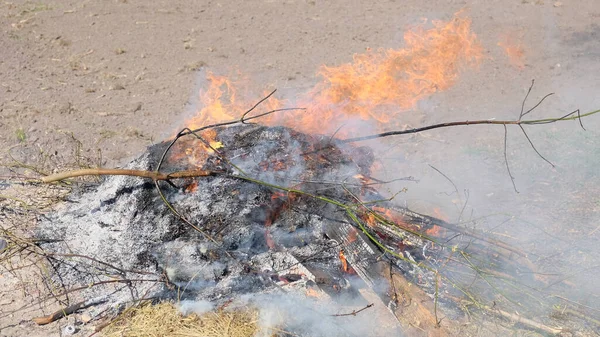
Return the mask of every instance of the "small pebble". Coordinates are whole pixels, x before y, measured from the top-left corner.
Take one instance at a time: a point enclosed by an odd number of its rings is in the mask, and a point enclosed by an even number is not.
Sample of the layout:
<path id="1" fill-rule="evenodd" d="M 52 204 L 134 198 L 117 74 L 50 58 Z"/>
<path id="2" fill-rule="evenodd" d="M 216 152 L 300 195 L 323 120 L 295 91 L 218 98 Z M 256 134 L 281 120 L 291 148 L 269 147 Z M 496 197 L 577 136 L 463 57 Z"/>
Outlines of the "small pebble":
<path id="1" fill-rule="evenodd" d="M 77 331 L 77 329 L 72 325 L 68 325 L 64 327 L 62 332 L 63 332 L 64 335 L 72 335 L 76 333 Z"/>

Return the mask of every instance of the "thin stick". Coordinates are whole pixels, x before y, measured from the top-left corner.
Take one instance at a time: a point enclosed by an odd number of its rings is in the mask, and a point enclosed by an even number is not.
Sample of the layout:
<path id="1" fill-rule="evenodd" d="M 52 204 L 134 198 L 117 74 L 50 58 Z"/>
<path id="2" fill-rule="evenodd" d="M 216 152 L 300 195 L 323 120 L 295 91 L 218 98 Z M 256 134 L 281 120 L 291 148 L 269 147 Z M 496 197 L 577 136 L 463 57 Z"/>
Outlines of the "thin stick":
<path id="1" fill-rule="evenodd" d="M 454 188 L 455 191 L 458 197 L 460 198 L 460 195 L 456 185 L 455 184 L 450 178 L 438 169 L 430 164 L 428 164 L 430 167 L 436 171 L 450 182 Z"/>
<path id="2" fill-rule="evenodd" d="M 111 279 L 109 280 L 99 281 L 86 285 L 68 289 L 58 294 L 54 295 L 50 295 L 23 306 L 17 309 L 1 313 L 0 318 L 4 318 L 21 310 L 28 309 L 45 302 L 51 299 L 61 297 L 79 291 L 101 285 L 117 283 L 121 283 L 130 284 L 133 282 L 148 282 L 165 283 L 165 281 L 160 279 Z"/>
<path id="3" fill-rule="evenodd" d="M 458 217 L 457 222 L 459 225 L 461 220 L 467 205 L 469 201 L 470 195 L 470 194 L 468 189 L 465 189 L 464 191 L 466 199 L 460 212 Z M 460 199 L 460 196 L 459 197 Z"/>
<path id="4" fill-rule="evenodd" d="M 45 325 L 51 323 L 69 315 L 74 313 L 79 310 L 101 303 L 106 301 L 106 296 L 95 298 L 77 303 L 73 305 L 63 308 L 47 316 L 37 317 L 32 319 L 36 324 L 41 325 Z"/>
<path id="5" fill-rule="evenodd" d="M 270 98 L 276 91 L 278 89 L 275 89 L 265 97 L 258 101 L 257 103 L 244 113 L 240 119 L 240 122 L 246 124 L 245 121 L 245 117 L 258 106 L 263 102 Z"/>
<path id="6" fill-rule="evenodd" d="M 496 313 L 503 317 L 537 330 L 545 332 L 554 335 L 560 334 L 563 330 L 550 327 L 541 323 L 532 320 L 524 317 L 518 314 L 514 314 L 498 309 L 491 308 L 487 306 L 483 306 L 483 310 L 484 309 L 492 313 Z"/>
<path id="7" fill-rule="evenodd" d="M 185 223 L 201 234 L 206 238 L 216 244 L 218 244 L 216 240 L 207 233 L 194 224 L 186 218 L 179 212 L 175 209 L 173 205 L 169 202 L 160 187 L 158 180 L 155 180 L 154 183 L 158 193 L 161 198 L 163 202 L 174 215 L 178 217 L 181 221 Z M 230 256 L 228 252 L 225 253 Z"/>
<path id="8" fill-rule="evenodd" d="M 195 170 L 181 171 L 170 173 L 164 173 L 153 171 L 122 169 L 114 169 L 97 168 L 93 169 L 84 169 L 72 171 L 62 172 L 44 177 L 40 178 L 42 182 L 47 183 L 59 181 L 75 177 L 84 176 L 115 175 L 120 175 L 133 176 L 151 179 L 155 181 L 164 180 L 187 178 L 206 176 L 210 176 L 216 172 L 203 170 Z"/>
<path id="9" fill-rule="evenodd" d="M 516 193 L 520 193 L 519 192 L 516 188 L 515 181 L 514 183 L 514 178 L 510 170 L 509 163 L 508 165 L 507 150 L 507 128 L 505 124 L 504 126 L 504 157 L 507 170 L 512 183 L 514 189 Z"/>
<path id="10" fill-rule="evenodd" d="M 372 302 L 364 307 L 358 310 L 353 310 L 352 312 L 343 314 L 334 314 L 330 316 L 336 317 L 353 316 L 354 316 L 363 311 L 374 306 L 374 305 Z"/>
<path id="11" fill-rule="evenodd" d="M 535 78 L 534 80 L 533 78 L 530 86 L 525 97 L 522 102 L 521 111 L 520 110 L 519 121 L 524 115 L 524 107 L 528 97 L 531 92 L 535 82 Z"/>
<path id="12" fill-rule="evenodd" d="M 348 143 L 368 140 L 392 136 L 400 135 L 417 133 L 434 129 L 447 127 L 462 126 L 477 125 L 484 124 L 507 125 L 517 125 L 525 122 L 521 121 L 521 122 L 514 120 L 477 120 L 475 121 L 468 121 L 452 122 L 440 123 L 417 128 L 409 129 L 405 130 L 385 132 L 383 133 L 340 140 L 341 143 Z"/>
<path id="13" fill-rule="evenodd" d="M 570 116 L 579 112 L 576 110 L 562 117 L 533 120 L 525 120 L 521 121 L 517 120 L 480 120 L 470 121 L 450 122 L 434 124 L 423 127 L 404 130 L 387 132 L 371 135 L 340 140 L 341 143 L 348 143 L 368 140 L 385 137 L 400 135 L 417 133 L 438 128 L 475 125 L 487 124 L 498 125 L 534 125 L 550 123 L 569 120 L 580 120 L 581 118 L 590 116 L 599 113 L 600 110 L 596 110 L 585 114 L 579 114 L 576 116 Z"/>
<path id="14" fill-rule="evenodd" d="M 69 258 L 74 257 L 91 260 L 91 261 L 105 266 L 113 269 L 117 271 L 122 275 L 126 275 L 128 273 L 132 273 L 150 275 L 155 275 L 154 273 L 138 270 L 126 270 L 97 259 L 90 256 L 83 255 L 79 254 L 73 254 L 51 253 L 43 251 L 39 255 L 50 257 L 60 257 Z"/>
<path id="15" fill-rule="evenodd" d="M 541 104 L 544 100 L 550 96 L 554 95 L 554 93 L 550 93 L 546 95 L 539 101 L 539 102 L 526 112 L 522 115 L 524 116 L 531 112 Z"/>
<path id="16" fill-rule="evenodd" d="M 580 114 L 580 110 L 578 108 L 576 111 L 578 115 L 579 118 L 578 119 L 579 123 L 581 127 L 584 131 L 587 131 L 583 125 L 582 122 Z"/>
<path id="17" fill-rule="evenodd" d="M 540 153 L 536 148 L 531 140 L 527 134 L 525 130 L 522 125 L 519 125 L 520 128 L 531 146 L 538 155 L 540 157 L 554 168 L 555 166 L 555 165 L 543 156 Z"/>
<path id="18" fill-rule="evenodd" d="M 583 304 L 558 295 L 553 295 L 549 296 L 552 297 L 560 299 L 566 301 L 570 303 L 586 309 L 592 310 L 597 312 L 600 313 L 600 310 Z"/>
<path id="19" fill-rule="evenodd" d="M 558 121 L 580 119 L 581 117 L 598 112 L 599 111 L 595 111 L 584 115 L 580 115 L 579 110 L 580 109 L 577 109 L 561 117 L 557 118 L 542 119 L 538 120 L 532 121 L 529 123 L 524 123 L 527 124 L 536 125 L 553 123 Z M 579 115 L 575 117 L 569 117 L 577 113 Z"/>

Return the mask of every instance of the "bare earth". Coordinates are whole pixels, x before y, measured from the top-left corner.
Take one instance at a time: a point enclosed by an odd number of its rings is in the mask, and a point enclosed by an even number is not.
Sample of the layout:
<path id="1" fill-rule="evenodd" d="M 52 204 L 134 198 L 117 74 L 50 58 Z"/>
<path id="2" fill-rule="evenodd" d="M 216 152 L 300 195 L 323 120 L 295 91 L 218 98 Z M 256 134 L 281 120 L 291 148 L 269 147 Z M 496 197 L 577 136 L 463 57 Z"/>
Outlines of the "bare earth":
<path id="1" fill-rule="evenodd" d="M 414 126 L 452 120 L 518 117 L 521 101 L 532 79 L 537 79 L 532 102 L 549 92 L 556 92 L 553 102 L 535 117 L 559 116 L 579 107 L 583 113 L 600 108 L 600 4 L 597 0 L 561 1 L 537 0 L 471 1 L 414 0 L 366 1 L 193 1 L 167 0 L 41 1 L 2 1 L 0 9 L 0 163 L 10 162 L 7 152 L 27 163 L 36 151 L 65 156 L 73 150 L 73 137 L 81 142 L 84 155 L 98 159 L 97 149 L 102 149 L 101 165 L 111 168 L 125 163 L 151 144 L 174 134 L 195 109 L 198 90 L 207 85 L 198 71 L 207 69 L 224 75 L 236 71 L 246 74 L 261 93 L 264 88 L 277 88 L 289 94 L 304 92 L 316 82 L 318 66 L 352 62 L 352 54 L 364 52 L 366 48 L 402 48 L 404 30 L 427 19 L 446 20 L 462 8 L 473 21 L 472 29 L 486 51 L 486 58 L 478 70 L 465 70 L 453 88 L 437 95 L 407 115 L 403 123 Z M 567 168 L 575 158 L 585 158 L 576 168 L 550 173 L 522 139 L 512 141 L 512 151 L 522 151 L 513 160 L 521 195 L 514 195 L 502 162 L 502 130 L 485 129 L 432 133 L 433 143 L 416 145 L 405 152 L 392 171 L 417 176 L 424 181 L 422 190 L 406 198 L 423 201 L 423 195 L 437 195 L 425 203 L 441 203 L 442 210 L 456 216 L 454 204 L 439 194 L 444 179 L 426 167 L 429 162 L 453 178 L 460 189 L 470 188 L 472 206 L 484 213 L 500 203 L 507 203 L 505 208 L 553 217 L 529 204 L 537 200 L 563 205 L 557 196 L 572 193 L 585 215 L 575 230 L 591 244 L 600 238 L 600 219 L 599 180 L 592 170 L 597 169 L 599 117 L 588 120 L 585 148 L 560 144 L 560 154 L 551 146 L 539 146 Z M 59 336 L 59 322 L 44 328 L 35 327 L 28 316 L 0 319 L 0 336 Z M 499 44 L 508 36 L 523 48 L 520 63 L 511 62 Z M 488 142 L 496 145 L 492 155 L 469 167 L 459 157 L 489 148 Z M 558 188 L 541 187 L 529 181 L 538 174 L 551 176 L 543 182 Z M 574 122 L 567 128 L 551 126 L 550 132 L 578 131 Z M 566 179 L 570 175 L 585 187 L 578 193 Z M 591 274 L 585 289 L 597 289 L 599 283 Z M 8 276 L 0 276 L 0 287 L 14 286 Z M 0 298 L 0 305 L 18 300 L 18 293 L 14 299 Z M 552 136 L 539 131 L 542 143 Z M 600 256 L 596 246 L 588 256 Z M 449 140 L 460 144 L 449 148 Z"/>

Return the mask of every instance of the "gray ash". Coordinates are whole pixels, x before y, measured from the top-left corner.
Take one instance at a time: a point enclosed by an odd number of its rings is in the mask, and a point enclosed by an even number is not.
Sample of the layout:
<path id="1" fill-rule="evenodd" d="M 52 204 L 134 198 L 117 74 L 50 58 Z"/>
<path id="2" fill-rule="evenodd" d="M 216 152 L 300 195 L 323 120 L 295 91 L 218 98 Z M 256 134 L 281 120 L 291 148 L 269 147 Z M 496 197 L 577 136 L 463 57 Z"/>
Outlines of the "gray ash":
<path id="1" fill-rule="evenodd" d="M 392 298 L 385 286 L 381 287 L 382 253 L 360 231 L 344 209 L 308 195 L 318 195 L 346 204 L 356 204 L 355 196 L 367 201 L 384 199 L 372 188 L 364 186 L 361 178 L 368 175 L 374 159 L 370 148 L 335 145 L 328 137 L 310 136 L 282 127 L 267 127 L 251 124 L 216 129 L 217 140 L 223 144 L 218 153 L 210 153 L 200 167 L 191 166 L 187 154 L 204 147 L 202 142 L 189 135 L 177 142 L 161 167 L 162 172 L 196 169 L 216 171 L 215 175 L 160 183 L 161 190 L 177 212 L 196 226 L 198 231 L 177 217 L 164 203 L 153 184 L 136 177 L 115 176 L 107 178 L 97 186 L 85 188 L 72 202 L 64 205 L 41 223 L 39 237 L 63 241 L 42 245 L 47 252 L 57 254 L 52 257 L 54 286 L 64 290 L 111 280 L 123 280 L 93 286 L 83 291 L 82 297 L 109 295 L 107 305 L 114 305 L 144 297 L 199 299 L 221 303 L 244 294 L 262 293 L 292 286 L 303 291 L 315 285 L 327 294 L 357 296 L 356 283 L 376 288 L 388 305 Z M 128 165 L 129 169 L 154 170 L 167 142 L 148 147 L 148 151 Z M 308 193 L 302 194 L 278 190 L 266 184 L 290 187 Z M 339 256 L 342 249 L 353 271 L 344 269 Z M 406 271 L 415 271 L 410 263 L 396 261 Z M 250 177 L 268 184 L 252 182 L 243 177 Z M 385 238 L 384 232 L 373 232 L 381 238 Z"/>

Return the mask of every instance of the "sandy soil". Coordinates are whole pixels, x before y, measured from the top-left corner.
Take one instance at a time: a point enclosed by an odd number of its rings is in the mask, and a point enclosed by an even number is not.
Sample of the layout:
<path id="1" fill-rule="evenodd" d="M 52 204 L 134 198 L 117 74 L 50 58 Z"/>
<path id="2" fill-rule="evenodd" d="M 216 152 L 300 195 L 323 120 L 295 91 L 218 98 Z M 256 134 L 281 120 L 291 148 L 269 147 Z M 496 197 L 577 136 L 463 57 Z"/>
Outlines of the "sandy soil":
<path id="1" fill-rule="evenodd" d="M 303 92 L 316 81 L 315 73 L 321 64 L 338 65 L 352 60 L 352 55 L 368 48 L 397 48 L 402 46 L 405 28 L 422 22 L 422 18 L 448 20 L 456 10 L 466 9 L 487 56 L 479 69 L 465 72 L 454 87 L 433 97 L 406 116 L 406 123 L 414 126 L 452 119 L 513 118 L 517 116 L 522 99 L 532 78 L 536 78 L 535 99 L 549 92 L 557 92 L 553 102 L 540 116 L 556 116 L 576 108 L 586 112 L 600 107 L 600 25 L 600 2 L 595 0 L 565 1 L 530 0 L 478 1 L 365 1 L 361 3 L 341 1 L 181 1 L 106 0 L 102 1 L 42 1 L 3 1 L 0 5 L 0 138 L 2 162 L 10 161 L 5 150 L 24 161 L 35 161 L 35 152 L 40 150 L 58 156 L 73 151 L 73 138 L 80 140 L 85 155 L 96 158 L 98 148 L 102 151 L 101 164 L 110 167 L 125 163 L 148 145 L 173 134 L 193 111 L 198 89 L 207 83 L 197 74 L 202 68 L 225 74 L 237 70 L 248 75 L 259 88 L 278 88 L 288 93 Z M 454 134 L 443 132 L 432 134 L 434 142 L 410 147 L 391 171 L 408 170 L 410 175 L 419 175 L 429 162 L 456 179 L 457 186 L 471 188 L 471 201 L 482 213 L 504 201 L 507 209 L 527 210 L 533 200 L 551 201 L 553 205 L 563 202 L 547 196 L 574 189 L 566 177 L 569 170 L 554 172 L 548 180 L 559 181 L 556 189 L 537 189 L 530 179 L 542 171 L 543 162 L 531 166 L 530 154 L 515 154 L 515 167 L 522 194 L 516 198 L 503 167 L 501 149 L 490 150 L 490 143 L 502 142 L 502 132 L 477 131 Z M 580 153 L 576 143 L 542 146 L 544 150 L 561 149 L 551 156 L 569 168 L 575 158 L 582 158 L 585 170 L 574 173 L 579 184 L 588 186 L 589 190 L 576 195 L 586 200 L 580 235 L 592 234 L 588 241 L 599 239 L 600 231 L 592 231 L 599 223 L 600 201 L 592 193 L 600 184 L 593 172 L 597 159 L 598 132 L 593 132 L 581 140 L 587 144 Z M 452 202 L 441 197 L 425 198 L 426 194 L 439 196 L 444 179 L 429 171 L 419 176 L 426 181 L 420 191 L 408 197 L 431 203 L 446 203 L 449 212 L 455 211 Z M 476 155 L 478 162 L 466 168 L 462 159 L 435 154 L 419 157 L 419 153 L 447 146 L 449 139 L 463 144 L 442 153 Z M 524 52 L 519 63 L 512 63 L 498 44 L 508 36 L 518 42 Z M 30 335 L 33 325 L 12 316 L 12 328 L 0 331 L 0 336 Z M 552 127 L 549 134 L 533 133 L 545 140 L 577 128 L 570 125 L 568 129 Z M 58 336 L 59 324 L 38 333 Z M 600 128 L 597 118 L 588 122 L 587 129 Z M 515 141 L 510 144 L 514 149 L 525 148 L 526 143 Z M 480 152 L 489 150 L 493 155 L 481 157 Z M 489 172 L 482 177 L 473 177 L 478 172 Z M 599 256 L 597 248 L 590 256 Z"/>
<path id="2" fill-rule="evenodd" d="M 296 1 L 198 2 L 177 1 L 33 2 L 4 2 L 1 6 L 0 24 L 2 28 L 0 69 L 1 81 L 1 141 L 8 146 L 17 144 L 23 136 L 29 144 L 55 145 L 65 132 L 72 133 L 90 150 L 100 147 L 107 165 L 114 165 L 140 152 L 145 146 L 170 134 L 181 124 L 188 100 L 194 95 L 197 69 L 201 67 L 223 73 L 238 69 L 252 78 L 258 86 L 294 89 L 300 91 L 314 82 L 316 70 L 323 64 L 334 65 L 350 61 L 353 54 L 371 48 L 396 48 L 402 45 L 402 34 L 408 25 L 419 23 L 422 18 L 447 19 L 456 11 L 467 7 L 473 19 L 473 28 L 494 60 L 497 68 L 492 78 L 478 74 L 473 82 L 463 82 L 458 85 L 475 87 L 479 91 L 503 93 L 502 97 L 519 97 L 531 78 L 536 78 L 542 91 L 553 84 L 546 79 L 576 66 L 565 59 L 558 70 L 551 62 L 558 56 L 581 61 L 598 55 L 598 51 L 585 49 L 596 42 L 598 26 L 593 23 L 600 15 L 600 7 L 592 0 L 561 4 L 548 1 L 491 1 L 484 4 L 460 1 L 452 2 L 389 1 L 348 5 L 344 2 Z M 502 32 L 521 37 L 526 48 L 526 70 L 512 72 L 497 45 Z M 568 49 L 564 49 L 559 40 L 566 40 Z M 582 74 L 569 74 L 573 79 Z M 466 115 L 470 106 L 463 107 Z"/>

